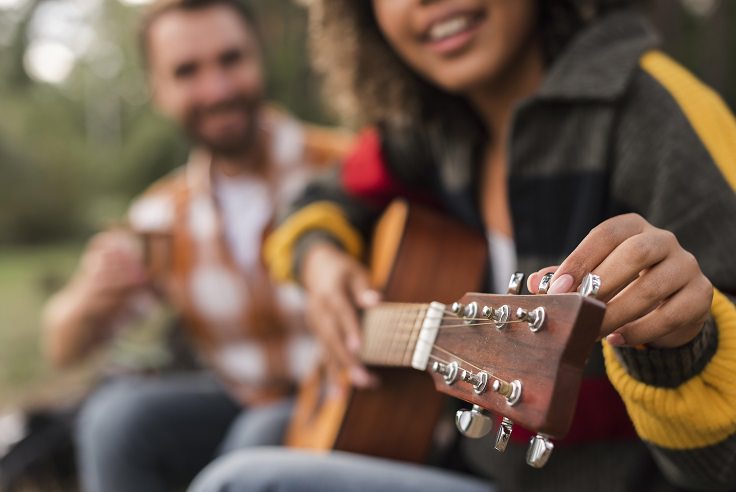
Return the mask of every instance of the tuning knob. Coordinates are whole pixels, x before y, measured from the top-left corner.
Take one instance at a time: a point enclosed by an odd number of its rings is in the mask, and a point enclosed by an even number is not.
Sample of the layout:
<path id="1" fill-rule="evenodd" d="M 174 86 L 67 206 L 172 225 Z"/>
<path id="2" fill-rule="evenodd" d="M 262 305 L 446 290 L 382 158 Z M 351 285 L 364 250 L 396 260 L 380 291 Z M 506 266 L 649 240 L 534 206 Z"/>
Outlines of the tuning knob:
<path id="1" fill-rule="evenodd" d="M 498 429 L 496 437 L 495 446 L 494 446 L 497 451 L 502 452 L 506 450 L 513 428 L 513 423 L 508 417 L 503 417 Z"/>
<path id="2" fill-rule="evenodd" d="M 545 311 L 543 307 L 538 307 L 530 311 L 520 307 L 516 310 L 516 318 L 521 321 L 528 321 L 529 329 L 534 333 L 538 332 L 542 327 L 545 321 Z"/>
<path id="3" fill-rule="evenodd" d="M 523 285 L 524 273 L 518 272 L 513 274 L 512 274 L 509 282 L 507 290 L 507 294 L 512 295 L 520 295 Z"/>
<path id="4" fill-rule="evenodd" d="M 545 466 L 554 448 L 553 443 L 546 437 L 540 434 L 537 434 L 531 439 L 527 453 L 526 460 L 527 464 L 535 468 L 541 468 Z"/>
<path id="5" fill-rule="evenodd" d="M 489 414 L 484 409 L 477 405 L 474 405 L 470 410 L 465 409 L 457 411 L 455 420 L 457 428 L 464 436 L 472 438 L 481 438 L 488 434 L 492 429 L 493 425 L 493 421 Z"/>

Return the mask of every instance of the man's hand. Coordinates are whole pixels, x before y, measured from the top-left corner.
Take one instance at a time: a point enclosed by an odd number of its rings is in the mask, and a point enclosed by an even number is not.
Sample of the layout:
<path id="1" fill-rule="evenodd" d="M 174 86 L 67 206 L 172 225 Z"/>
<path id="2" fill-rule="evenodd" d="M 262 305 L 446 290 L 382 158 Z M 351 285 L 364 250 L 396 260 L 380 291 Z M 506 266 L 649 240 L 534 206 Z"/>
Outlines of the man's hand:
<path id="1" fill-rule="evenodd" d="M 358 357 L 361 341 L 361 331 L 357 310 L 375 305 L 380 299 L 380 294 L 370 287 L 366 268 L 347 254 L 329 243 L 316 244 L 306 253 L 302 269 L 301 280 L 308 294 L 307 317 L 308 324 L 323 345 L 327 359 L 328 368 L 331 372 L 340 371 L 347 371 L 353 384 L 358 387 L 368 387 L 374 383 L 374 379 L 360 362 Z"/>
<path id="2" fill-rule="evenodd" d="M 110 335 L 114 327 L 113 319 L 125 306 L 130 294 L 147 283 L 140 244 L 131 233 L 119 229 L 99 234 L 91 240 L 81 260 L 80 266 L 71 283 L 51 298 L 45 307 L 42 319 L 44 330 L 43 342 L 47 356 L 54 365 L 61 367 L 76 362 Z"/>
<path id="3" fill-rule="evenodd" d="M 593 272 L 601 278 L 601 284 L 597 297 L 608 304 L 600 335 L 613 346 L 646 344 L 660 348 L 671 348 L 686 344 L 699 334 L 708 316 L 714 288 L 701 271 L 696 258 L 681 247 L 673 233 L 654 227 L 638 214 L 628 214 L 611 218 L 593 229 L 559 267 L 548 267 L 528 276 L 528 287 L 531 293 L 537 293 L 542 276 L 554 271 L 548 294 L 562 293 L 574 291 L 587 273 Z"/>
<path id="4" fill-rule="evenodd" d="M 115 230 L 101 233 L 93 237 L 82 257 L 77 277 L 75 281 L 78 294 L 85 298 L 86 310 L 90 315 L 104 317 L 110 315 L 127 300 L 127 295 L 136 289 L 145 285 L 147 278 L 142 256 L 140 245 L 130 233 L 119 230 Z"/>

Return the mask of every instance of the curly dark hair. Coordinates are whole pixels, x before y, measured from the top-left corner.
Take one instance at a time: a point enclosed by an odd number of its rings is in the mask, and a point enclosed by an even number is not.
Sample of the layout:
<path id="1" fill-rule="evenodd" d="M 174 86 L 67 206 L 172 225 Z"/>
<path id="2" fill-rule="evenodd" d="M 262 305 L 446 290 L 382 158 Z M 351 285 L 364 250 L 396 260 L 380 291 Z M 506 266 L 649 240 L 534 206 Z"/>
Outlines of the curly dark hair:
<path id="1" fill-rule="evenodd" d="M 326 103 L 348 121 L 359 123 L 391 122 L 398 125 L 427 118 L 438 108 L 446 115 L 448 110 L 460 109 L 465 103 L 421 78 L 403 62 L 389 45 L 378 26 L 370 0 L 300 0 L 308 6 L 310 17 L 310 35 L 313 63 L 316 71 L 324 76 Z M 577 32 L 588 22 L 612 10 L 633 4 L 637 0 L 536 0 L 538 4 L 538 29 L 542 38 L 546 63 L 551 62 Z"/>

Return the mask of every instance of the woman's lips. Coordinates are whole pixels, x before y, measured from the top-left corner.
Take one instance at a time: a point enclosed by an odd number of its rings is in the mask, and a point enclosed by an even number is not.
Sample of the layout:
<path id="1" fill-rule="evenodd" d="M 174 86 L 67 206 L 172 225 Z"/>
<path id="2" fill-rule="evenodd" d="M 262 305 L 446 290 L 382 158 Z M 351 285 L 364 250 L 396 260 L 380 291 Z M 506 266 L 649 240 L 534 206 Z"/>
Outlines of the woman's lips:
<path id="1" fill-rule="evenodd" d="M 424 37 L 426 45 L 434 52 L 441 55 L 446 55 L 451 54 L 462 49 L 469 44 L 474 37 L 480 26 L 485 20 L 485 16 L 482 12 L 470 13 L 465 12 L 456 14 L 435 22 L 428 29 Z"/>

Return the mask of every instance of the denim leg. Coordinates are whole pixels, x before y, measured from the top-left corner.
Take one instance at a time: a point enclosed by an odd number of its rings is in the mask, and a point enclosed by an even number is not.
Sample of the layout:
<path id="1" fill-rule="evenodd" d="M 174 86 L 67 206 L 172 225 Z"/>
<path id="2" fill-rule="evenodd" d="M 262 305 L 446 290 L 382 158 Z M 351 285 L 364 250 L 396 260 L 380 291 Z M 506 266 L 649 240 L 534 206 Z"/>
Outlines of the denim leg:
<path id="1" fill-rule="evenodd" d="M 223 455 L 239 449 L 257 446 L 276 446 L 281 445 L 294 407 L 294 401 L 291 397 L 271 404 L 252 407 L 244 410 L 235 420 L 231 426 L 220 448 L 219 454 Z"/>
<path id="2" fill-rule="evenodd" d="M 83 407 L 77 425 L 78 461 L 83 489 L 88 492 L 112 492 L 125 491 L 148 492 L 171 490 L 175 487 L 183 486 L 213 458 L 229 426 L 241 409 L 210 376 L 198 373 L 157 378 L 125 377 L 105 385 L 90 397 Z"/>
<path id="3" fill-rule="evenodd" d="M 199 475 L 190 488 L 191 492 L 396 492 L 488 492 L 494 489 L 489 483 L 476 478 L 457 474 L 434 468 L 339 452 L 325 454 L 279 448 L 259 448 L 233 452 L 216 460 Z"/>

